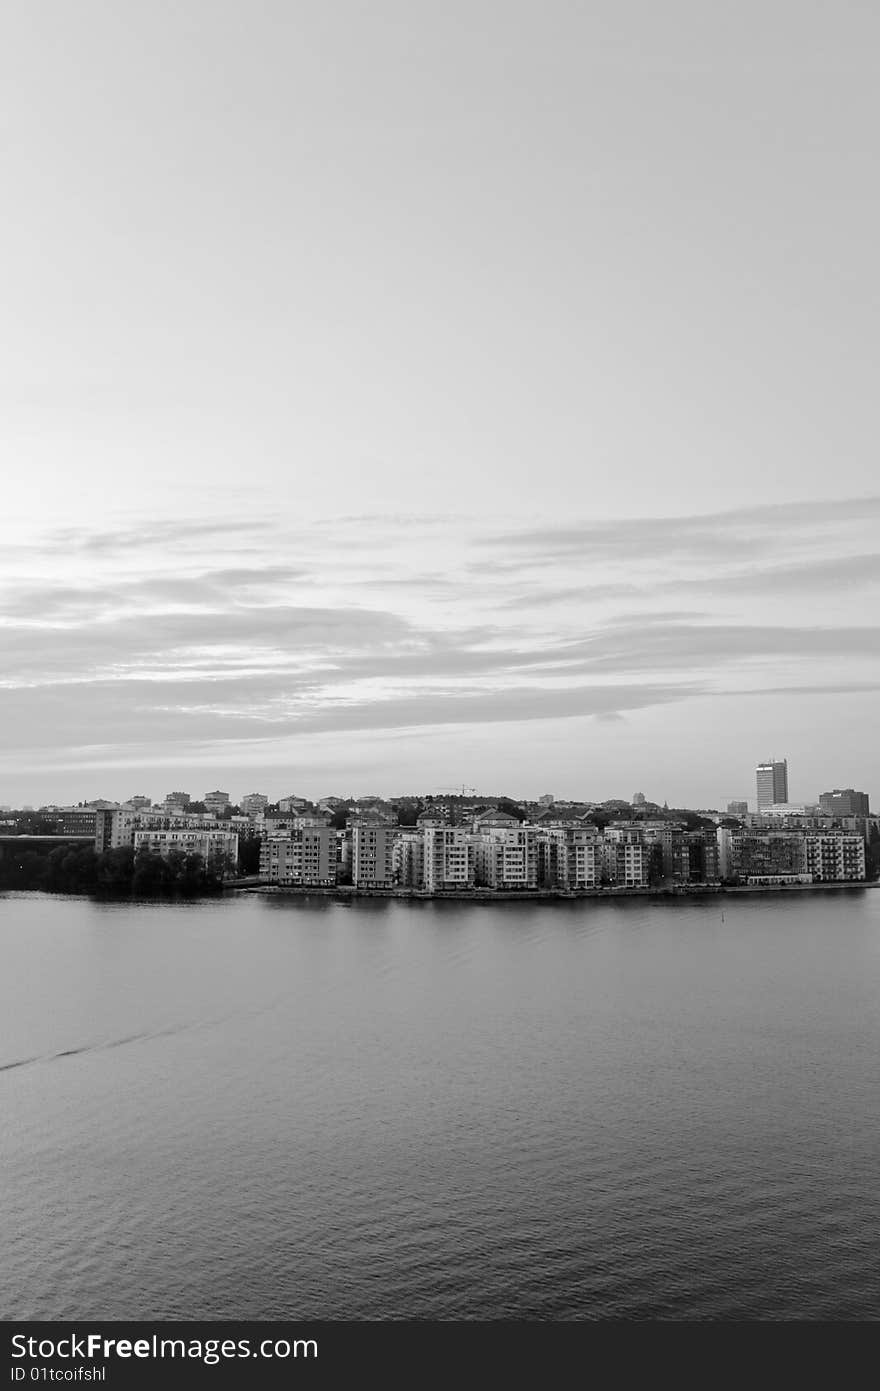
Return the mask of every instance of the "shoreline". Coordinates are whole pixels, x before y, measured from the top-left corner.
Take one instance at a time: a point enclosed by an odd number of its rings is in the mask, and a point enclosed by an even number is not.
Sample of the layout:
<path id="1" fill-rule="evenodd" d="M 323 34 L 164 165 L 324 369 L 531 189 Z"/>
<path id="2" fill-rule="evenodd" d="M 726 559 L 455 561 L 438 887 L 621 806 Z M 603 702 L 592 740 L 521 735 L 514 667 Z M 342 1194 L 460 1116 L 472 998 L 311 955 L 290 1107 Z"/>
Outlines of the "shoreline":
<path id="1" fill-rule="evenodd" d="M 407 887 L 377 888 L 358 888 L 347 885 L 301 886 L 260 883 L 227 884 L 223 893 L 249 893 L 273 897 L 279 896 L 297 898 L 317 896 L 344 901 L 380 898 L 404 901 L 438 901 L 500 903 L 513 901 L 552 902 L 593 899 L 606 901 L 624 898 L 699 898 L 732 895 L 772 894 L 802 892 L 859 890 L 880 887 L 880 880 L 767 885 L 702 885 L 632 888 L 605 887 L 596 889 L 564 890 L 560 889 L 498 890 L 483 887 L 472 889 L 432 891 Z"/>

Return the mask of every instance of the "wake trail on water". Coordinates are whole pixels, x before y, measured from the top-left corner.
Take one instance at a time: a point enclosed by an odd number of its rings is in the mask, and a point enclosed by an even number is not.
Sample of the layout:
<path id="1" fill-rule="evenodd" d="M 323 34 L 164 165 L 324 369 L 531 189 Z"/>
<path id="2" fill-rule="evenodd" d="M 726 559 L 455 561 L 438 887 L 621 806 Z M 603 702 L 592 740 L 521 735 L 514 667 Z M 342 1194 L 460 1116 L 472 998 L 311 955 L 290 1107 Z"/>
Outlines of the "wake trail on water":
<path id="1" fill-rule="evenodd" d="M 148 1030 L 108 1040 L 103 1040 L 57 1051 L 40 1054 L 6 1063 L 0 1063 L 0 1073 L 38 1064 L 54 1062 L 73 1057 L 116 1049 L 137 1042 L 174 1036 L 179 1034 L 213 1026 L 224 1022 L 231 1016 L 227 1015 L 222 1017 L 191 1021 L 157 1030 Z"/>

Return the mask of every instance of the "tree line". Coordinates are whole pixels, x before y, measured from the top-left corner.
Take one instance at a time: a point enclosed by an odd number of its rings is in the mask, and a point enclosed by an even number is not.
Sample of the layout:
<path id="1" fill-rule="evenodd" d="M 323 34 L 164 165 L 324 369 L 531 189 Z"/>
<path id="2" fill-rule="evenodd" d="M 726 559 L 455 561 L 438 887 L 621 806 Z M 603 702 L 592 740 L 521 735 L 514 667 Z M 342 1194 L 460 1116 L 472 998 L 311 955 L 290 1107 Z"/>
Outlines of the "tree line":
<path id="1" fill-rule="evenodd" d="M 232 868 L 223 856 L 211 856 L 207 862 L 201 854 L 174 850 L 164 857 L 144 847 L 135 853 L 133 847 L 121 847 L 98 853 L 92 846 L 61 844 L 49 850 L 4 846 L 0 852 L 0 890 L 37 890 L 50 893 L 75 894 L 127 898 L 190 898 L 219 894 L 222 890 L 224 874 Z"/>

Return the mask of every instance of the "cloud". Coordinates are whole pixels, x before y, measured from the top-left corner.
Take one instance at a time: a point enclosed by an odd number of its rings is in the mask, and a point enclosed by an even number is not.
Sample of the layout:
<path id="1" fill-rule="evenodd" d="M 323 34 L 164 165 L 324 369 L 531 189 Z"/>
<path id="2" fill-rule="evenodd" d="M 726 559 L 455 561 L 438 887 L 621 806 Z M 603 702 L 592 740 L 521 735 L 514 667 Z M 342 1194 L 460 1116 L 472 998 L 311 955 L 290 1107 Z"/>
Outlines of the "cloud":
<path id="1" fill-rule="evenodd" d="M 489 544 L 493 573 L 480 575 L 480 541 L 458 534 L 447 544 L 441 527 L 402 526 L 399 544 L 385 518 L 287 531 L 266 523 L 188 523 L 160 530 L 106 529 L 91 539 L 69 532 L 70 553 L 58 560 L 59 532 L 49 537 L 41 567 L 32 557 L 3 557 L 8 577 L 0 590 L 0 748 L 55 750 L 59 762 L 79 751 L 155 750 L 184 760 L 194 748 L 253 747 L 267 765 L 284 740 L 303 735 L 352 737 L 372 731 L 425 731 L 446 726 L 557 720 L 588 716 L 613 724 L 634 711 L 710 695 L 827 691 L 819 673 L 832 674 L 839 690 L 874 689 L 880 636 L 867 606 L 842 625 L 817 608 L 816 595 L 849 593 L 877 582 L 879 557 L 852 535 L 880 510 L 880 498 L 749 510 L 698 517 L 590 522 L 527 529 Z M 546 580 L 521 566 L 543 546 Z M 363 544 L 349 555 L 345 527 L 355 527 Z M 763 601 L 776 595 L 786 603 L 771 613 Z M 259 554 L 240 553 L 246 540 Z"/>

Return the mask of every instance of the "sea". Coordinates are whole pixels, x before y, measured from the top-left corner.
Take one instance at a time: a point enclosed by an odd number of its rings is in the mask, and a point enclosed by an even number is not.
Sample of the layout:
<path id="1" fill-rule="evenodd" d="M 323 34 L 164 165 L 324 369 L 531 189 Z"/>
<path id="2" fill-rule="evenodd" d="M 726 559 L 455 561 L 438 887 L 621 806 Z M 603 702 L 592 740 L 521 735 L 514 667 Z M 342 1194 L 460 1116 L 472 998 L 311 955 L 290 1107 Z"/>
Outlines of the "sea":
<path id="1" fill-rule="evenodd" d="M 246 895 L 188 904 L 124 904 L 25 894 L 0 896 L 0 1316 L 6 1319 L 877 1320 L 880 1308 L 880 889 L 685 898 L 482 903 Z"/>

